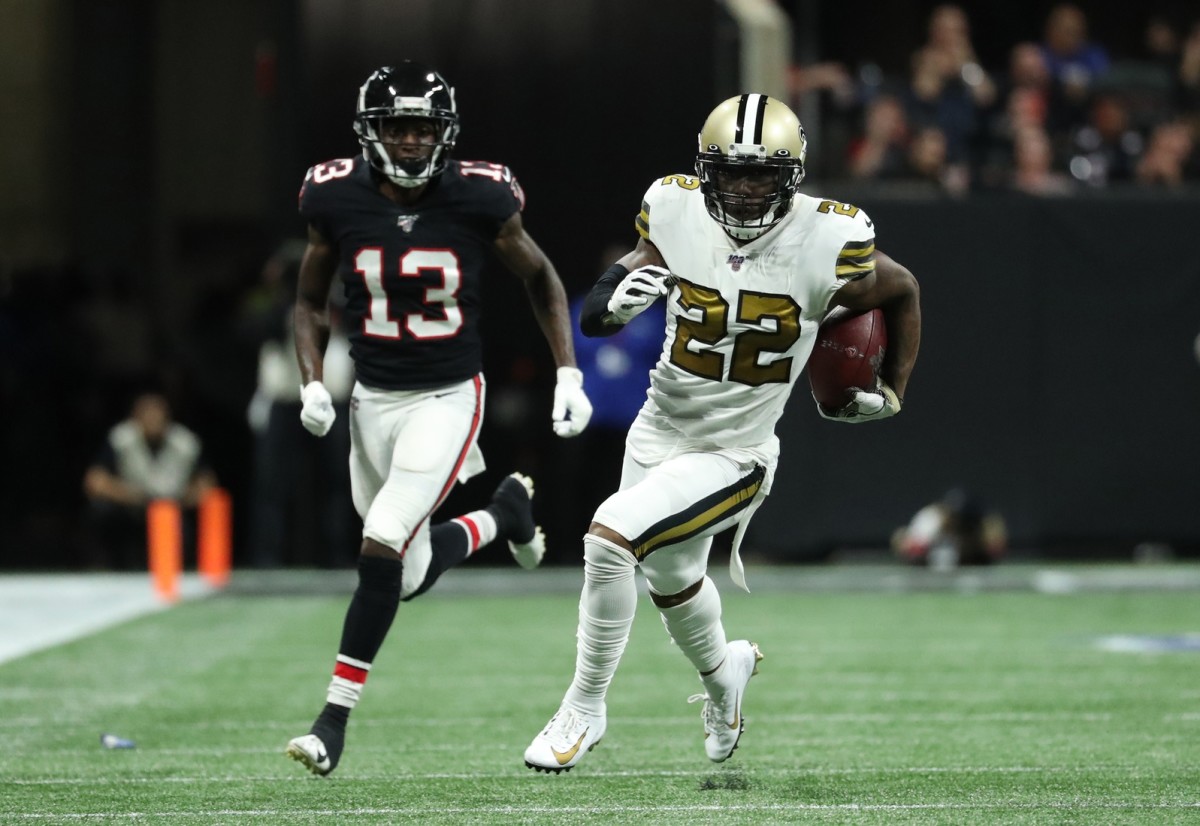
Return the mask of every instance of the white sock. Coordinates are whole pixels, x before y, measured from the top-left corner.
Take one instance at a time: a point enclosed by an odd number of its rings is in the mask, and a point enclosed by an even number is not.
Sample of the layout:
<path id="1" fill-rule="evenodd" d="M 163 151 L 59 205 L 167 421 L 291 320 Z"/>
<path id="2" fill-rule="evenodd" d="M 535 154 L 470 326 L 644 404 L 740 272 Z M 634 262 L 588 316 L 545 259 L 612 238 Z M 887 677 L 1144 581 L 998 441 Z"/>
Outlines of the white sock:
<path id="1" fill-rule="evenodd" d="M 702 581 L 701 588 L 695 596 L 680 605 L 659 609 L 665 626 L 672 639 L 700 673 L 713 672 L 706 677 L 700 677 L 706 686 L 720 684 L 719 676 L 727 651 L 727 641 L 725 631 L 721 622 L 722 608 L 720 596 L 715 585 L 707 575 Z"/>
<path id="2" fill-rule="evenodd" d="M 564 704 L 586 713 L 603 714 L 605 696 L 627 643 L 636 608 L 637 593 L 634 578 L 634 562 L 629 552 L 612 543 L 589 534 L 585 539 L 585 583 L 580 602 L 577 636 L 577 658 L 574 678 L 564 697 Z"/>

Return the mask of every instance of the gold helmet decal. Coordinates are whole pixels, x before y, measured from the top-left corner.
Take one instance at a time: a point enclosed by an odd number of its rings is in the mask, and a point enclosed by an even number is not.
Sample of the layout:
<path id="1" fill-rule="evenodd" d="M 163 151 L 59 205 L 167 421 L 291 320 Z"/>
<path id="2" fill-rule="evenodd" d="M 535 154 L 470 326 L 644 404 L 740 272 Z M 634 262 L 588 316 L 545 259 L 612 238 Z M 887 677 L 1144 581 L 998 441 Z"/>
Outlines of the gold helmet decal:
<path id="1" fill-rule="evenodd" d="M 743 242 L 759 237 L 781 221 L 789 211 L 798 185 L 803 178 L 807 149 L 806 135 L 797 117 L 783 102 L 765 95 L 750 93 L 730 98 L 718 105 L 707 118 L 698 136 L 697 170 L 708 211 L 730 236 Z"/>

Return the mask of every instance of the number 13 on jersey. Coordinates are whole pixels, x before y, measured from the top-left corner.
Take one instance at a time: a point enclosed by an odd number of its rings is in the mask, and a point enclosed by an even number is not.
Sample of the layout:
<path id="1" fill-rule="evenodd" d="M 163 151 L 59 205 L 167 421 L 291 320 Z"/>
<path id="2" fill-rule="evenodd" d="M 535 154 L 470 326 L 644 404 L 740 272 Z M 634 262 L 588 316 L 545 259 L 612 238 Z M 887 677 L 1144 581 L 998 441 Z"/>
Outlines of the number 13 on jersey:
<path id="1" fill-rule="evenodd" d="M 359 251 L 354 258 L 355 270 L 362 277 L 370 297 L 370 305 L 364 319 L 364 334 L 375 337 L 393 339 L 405 337 L 402 328 L 415 339 L 426 340 L 450 338 L 458 334 L 463 325 L 463 315 L 457 297 L 461 282 L 461 271 L 457 257 L 450 249 L 411 249 L 400 258 L 398 274 L 402 277 L 419 277 L 423 271 L 437 273 L 439 284 L 424 287 L 422 301 L 429 313 L 408 313 L 399 319 L 393 317 L 389 305 L 389 296 L 384 283 L 384 265 L 382 248 L 368 247 Z"/>

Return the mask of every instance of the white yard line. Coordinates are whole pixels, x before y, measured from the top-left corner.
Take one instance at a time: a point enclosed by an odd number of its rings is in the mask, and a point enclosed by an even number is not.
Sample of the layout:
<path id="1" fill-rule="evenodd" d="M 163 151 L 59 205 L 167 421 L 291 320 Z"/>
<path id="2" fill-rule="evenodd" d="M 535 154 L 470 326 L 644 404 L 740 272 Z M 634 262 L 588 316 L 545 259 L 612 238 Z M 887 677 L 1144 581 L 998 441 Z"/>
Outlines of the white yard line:
<path id="1" fill-rule="evenodd" d="M 148 573 L 114 574 L 0 574 L 0 664 L 31 653 L 78 639 L 112 626 L 169 607 L 154 591 Z M 196 598 L 212 592 L 212 588 L 196 575 L 185 574 L 180 581 L 180 599 Z"/>

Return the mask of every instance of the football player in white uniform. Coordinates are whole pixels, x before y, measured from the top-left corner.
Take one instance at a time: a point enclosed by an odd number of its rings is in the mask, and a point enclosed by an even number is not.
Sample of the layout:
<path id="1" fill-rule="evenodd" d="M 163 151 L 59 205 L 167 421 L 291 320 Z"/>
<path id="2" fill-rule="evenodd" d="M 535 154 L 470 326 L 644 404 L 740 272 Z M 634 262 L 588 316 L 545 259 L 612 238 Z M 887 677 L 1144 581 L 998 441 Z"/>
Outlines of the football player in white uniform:
<path id="1" fill-rule="evenodd" d="M 780 450 L 774 427 L 813 347 L 821 320 L 835 305 L 857 310 L 883 308 L 891 342 L 877 387 L 864 388 L 844 408 L 821 416 L 844 423 L 878 421 L 899 413 L 920 339 L 919 290 L 912 273 L 875 251 L 873 224 L 861 208 L 796 192 L 804 175 L 807 141 L 797 116 L 782 102 L 760 94 L 744 94 L 724 101 L 711 112 L 700 133 L 695 175 L 670 175 L 651 184 L 636 220 L 638 245 L 603 275 L 588 296 L 580 322 L 585 335 L 603 336 L 614 332 L 662 296 L 668 301 L 665 340 L 644 405 L 628 433 L 620 490 L 599 506 L 584 541 L 585 583 L 580 603 L 575 676 L 558 710 L 524 753 L 527 767 L 555 773 L 570 769 L 605 735 L 605 695 L 629 636 L 636 603 L 635 568 L 640 568 L 670 636 L 699 673 L 705 745 L 710 760 L 724 762 L 736 747 L 743 729 L 742 695 L 762 656 L 754 642 L 725 639 L 718 591 L 706 572 L 712 536 L 736 524 L 730 576 L 746 588 L 738 548 L 750 516 L 770 490 Z"/>

